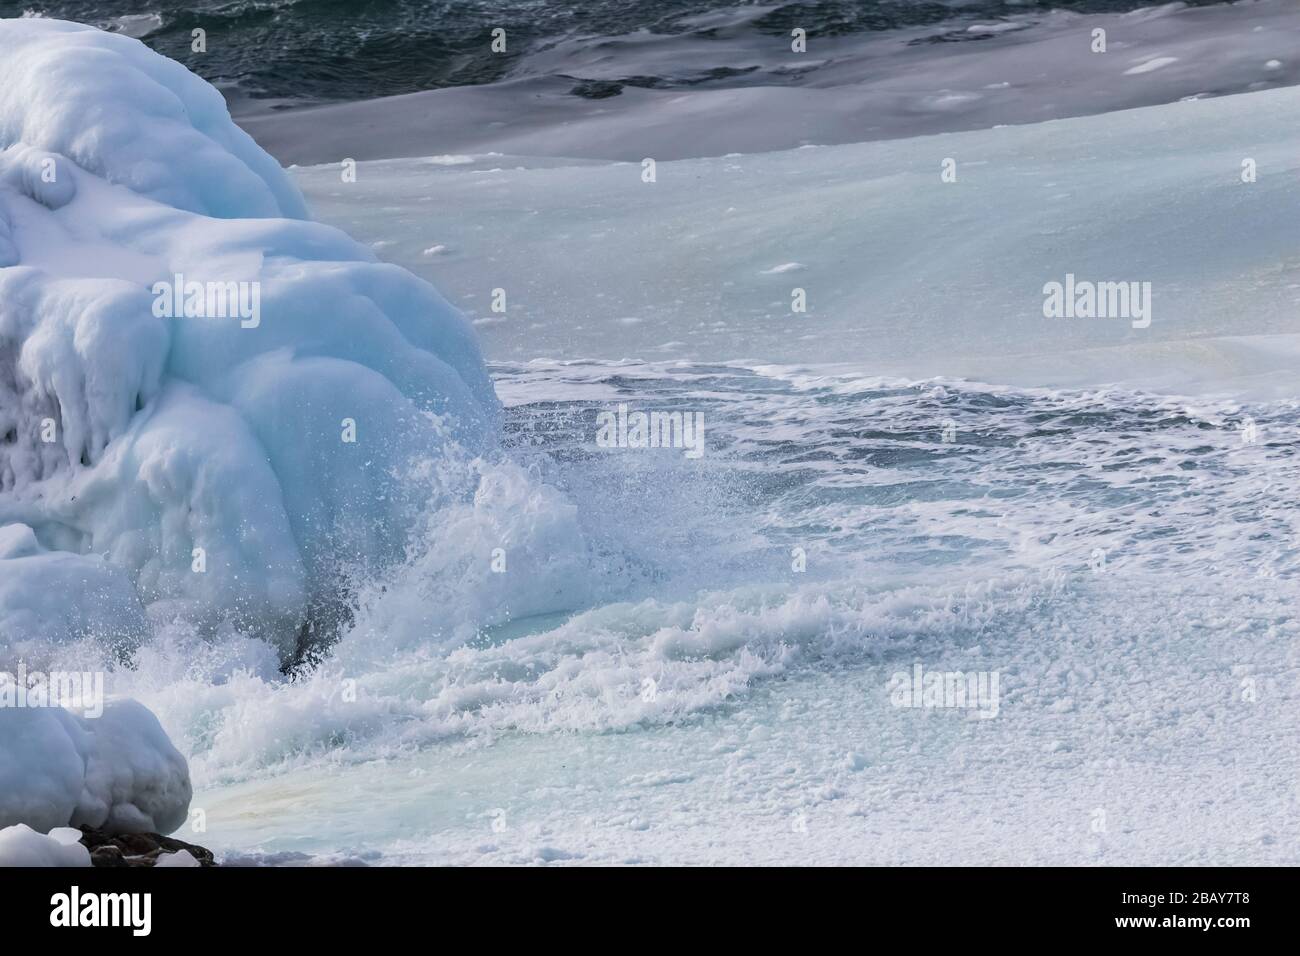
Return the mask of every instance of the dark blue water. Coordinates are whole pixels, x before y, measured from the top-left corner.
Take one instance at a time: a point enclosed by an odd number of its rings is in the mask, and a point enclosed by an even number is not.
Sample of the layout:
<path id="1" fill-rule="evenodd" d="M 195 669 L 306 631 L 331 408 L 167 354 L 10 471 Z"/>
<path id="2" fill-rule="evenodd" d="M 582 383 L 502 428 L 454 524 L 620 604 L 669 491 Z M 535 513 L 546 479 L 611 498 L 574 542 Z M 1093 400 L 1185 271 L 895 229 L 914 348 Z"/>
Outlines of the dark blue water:
<path id="1" fill-rule="evenodd" d="M 137 35 L 157 51 L 181 62 L 235 98 L 316 101 L 356 100 L 450 86 L 490 83 L 505 78 L 520 58 L 567 36 L 611 37 L 643 29 L 664 34 L 694 33 L 706 37 L 723 29 L 684 23 L 683 19 L 726 8 L 755 7 L 723 0 L 275 0 L 112 0 L 57 0 L 53 2 L 0 2 L 0 16 L 20 16 L 29 11 Z M 842 35 L 932 25 L 936 43 L 961 36 L 950 28 L 954 20 L 991 19 L 1059 8 L 1085 12 L 1119 12 L 1154 5 L 1152 0 L 948 0 L 810 0 L 760 5 L 772 8 L 737 28 L 787 37 L 795 25 L 814 35 Z M 663 87 L 736 82 L 736 71 L 703 63 L 687 76 L 629 77 L 630 84 Z M 507 53 L 495 56 L 487 48 L 493 27 L 507 29 Z M 191 32 L 198 27 L 207 32 L 207 53 L 191 52 Z M 605 86 L 578 84 L 575 95 L 610 95 Z M 1188 0 L 1189 5 L 1210 5 L 1221 0 Z"/>

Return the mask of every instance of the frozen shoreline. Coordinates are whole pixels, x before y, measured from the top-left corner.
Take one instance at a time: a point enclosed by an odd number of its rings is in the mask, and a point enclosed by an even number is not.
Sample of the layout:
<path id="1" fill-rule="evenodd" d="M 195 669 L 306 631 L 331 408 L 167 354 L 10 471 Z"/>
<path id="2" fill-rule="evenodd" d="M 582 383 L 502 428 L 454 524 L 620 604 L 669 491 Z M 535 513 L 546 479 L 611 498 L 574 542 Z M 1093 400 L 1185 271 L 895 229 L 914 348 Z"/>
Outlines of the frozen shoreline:
<path id="1" fill-rule="evenodd" d="M 372 246 L 376 254 L 432 281 L 471 318 L 490 358 L 506 361 L 586 359 L 848 366 L 870 374 L 918 379 L 943 376 L 1019 386 L 1085 387 L 1110 383 L 1174 393 L 1284 398 L 1295 395 L 1300 352 L 1293 316 L 1300 298 L 1300 268 L 1289 211 L 1300 160 L 1300 89 L 1290 88 L 1015 127 L 880 142 L 658 163 L 655 183 L 643 183 L 641 164 L 558 163 L 484 154 L 362 162 L 355 183 L 341 183 L 338 167 L 326 165 L 293 170 L 316 215 Z M 1148 324 L 1127 318 L 1044 317 L 1045 285 L 1069 278 L 1150 282 L 1153 308 Z M 508 290 L 507 312 L 491 311 L 493 288 Z M 806 312 L 794 313 L 792 292 L 804 289 Z M 940 178 L 947 158 L 954 162 L 955 182 Z M 1254 162 L 1255 182 L 1242 181 L 1246 160 Z"/>
<path id="2" fill-rule="evenodd" d="M 1058 12 L 984 24 L 986 40 L 930 44 L 931 27 L 843 38 L 809 37 L 808 53 L 791 53 L 788 38 L 727 34 L 705 40 L 634 35 L 609 40 L 592 51 L 574 43 L 529 56 L 507 81 L 485 86 L 455 87 L 345 104 L 258 113 L 255 102 L 241 101 L 234 119 L 283 164 L 302 164 L 460 153 L 482 153 L 637 161 L 648 156 L 663 160 L 903 138 L 1078 116 L 1300 84 L 1300 10 L 1285 0 L 1248 0 L 1232 5 L 1186 8 L 1174 3 L 1119 15 Z M 623 85 L 617 95 L 594 99 L 571 94 L 578 81 L 615 83 L 628 73 L 681 71 L 694 63 L 697 68 L 725 63 L 744 70 L 757 64 L 762 76 L 785 74 L 785 84 L 655 90 Z M 1092 53 L 1093 30 L 1107 31 L 1107 52 Z"/>

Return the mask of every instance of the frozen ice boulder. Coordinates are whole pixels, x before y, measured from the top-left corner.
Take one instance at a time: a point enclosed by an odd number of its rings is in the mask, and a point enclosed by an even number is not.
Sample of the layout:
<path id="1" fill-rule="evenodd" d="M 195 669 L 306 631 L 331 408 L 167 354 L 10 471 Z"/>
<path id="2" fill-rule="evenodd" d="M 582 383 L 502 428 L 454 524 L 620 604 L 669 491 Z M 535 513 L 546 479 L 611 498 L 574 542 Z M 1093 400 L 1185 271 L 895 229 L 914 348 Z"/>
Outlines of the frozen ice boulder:
<path id="1" fill-rule="evenodd" d="M 60 706 L 0 706 L 0 828 L 24 824 L 42 832 L 58 827 L 89 825 L 110 833 L 144 831 L 169 833 L 185 822 L 192 793 L 185 758 L 173 747 L 154 715 L 133 700 L 107 702 L 99 716 L 82 716 Z"/>
<path id="2" fill-rule="evenodd" d="M 337 616 L 356 575 L 402 559 L 409 530 L 439 493 L 436 462 L 452 442 L 473 452 L 495 440 L 499 408 L 471 326 L 433 288 L 332 228 L 308 221 L 301 195 L 284 171 L 229 119 L 222 96 L 188 70 L 127 37 L 69 23 L 35 18 L 0 21 L 0 526 L 26 527 L 24 554 L 0 558 L 0 580 L 26 581 L 18 591 L 0 586 L 0 667 L 15 627 L 56 640 L 82 636 L 27 593 L 33 581 L 53 588 L 80 575 L 109 592 L 122 620 L 102 635 L 117 640 L 139 628 L 141 610 L 153 622 L 183 618 L 213 631 L 232 625 L 276 643 L 286 659 Z"/>

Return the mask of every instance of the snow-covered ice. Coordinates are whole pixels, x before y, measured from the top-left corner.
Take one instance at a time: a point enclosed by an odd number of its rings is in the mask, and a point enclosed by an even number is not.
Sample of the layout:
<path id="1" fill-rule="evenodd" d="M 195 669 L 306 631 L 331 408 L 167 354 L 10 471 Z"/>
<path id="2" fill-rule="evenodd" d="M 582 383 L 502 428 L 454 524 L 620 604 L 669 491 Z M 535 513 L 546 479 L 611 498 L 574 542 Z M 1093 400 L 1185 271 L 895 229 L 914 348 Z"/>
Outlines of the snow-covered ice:
<path id="1" fill-rule="evenodd" d="M 200 862 L 188 851 L 183 849 L 172 853 L 160 854 L 155 863 L 155 867 L 174 868 L 190 868 L 202 866 Z"/>
<path id="2" fill-rule="evenodd" d="M 204 81 L 129 38 L 59 21 L 0 20 L 0 450 L 0 671 L 19 663 L 56 664 L 61 647 L 100 648 L 99 668 L 128 657 L 155 628 L 186 625 L 213 639 L 242 624 L 289 661 L 314 634 L 326 636 L 345 610 L 350 572 L 400 560 L 408 528 L 440 492 L 435 464 L 442 446 L 459 441 L 475 448 L 494 433 L 496 402 L 469 326 L 432 288 L 331 228 L 307 221 L 301 193 L 279 166 L 230 120 L 221 96 Z M 92 720 L 60 708 L 0 708 L 0 825 L 24 823 L 42 830 L 68 823 L 167 832 L 184 822 L 191 794 L 186 762 L 143 706 L 123 699 Z M 261 305 L 257 314 L 234 310 L 232 289 Z"/>
<path id="3" fill-rule="evenodd" d="M 255 624 L 289 658 L 305 630 L 328 628 L 352 567 L 389 563 L 403 555 L 404 533 L 437 488 L 410 475 L 448 441 L 480 442 L 492 432 L 496 405 L 470 327 L 432 288 L 331 228 L 305 221 L 302 197 L 285 173 L 229 120 L 222 97 L 206 83 L 129 38 L 58 22 L 29 19 L 0 23 L 5 55 L 0 62 L 0 226 L 9 260 L 0 281 L 0 523 L 30 528 L 41 548 L 79 556 L 78 574 L 130 581 L 152 621 L 187 618 L 211 629 L 230 621 Z M 261 309 L 256 317 L 204 297 L 213 288 L 257 288 Z M 51 639 L 52 622 L 12 611 L 1 644 L 34 636 Z M 87 587 L 72 617 L 93 619 L 96 588 Z"/>
<path id="4" fill-rule="evenodd" d="M 1016 127 L 752 155 L 658 163 L 655 183 L 642 182 L 640 164 L 539 164 L 486 155 L 471 165 L 435 169 L 402 159 L 359 164 L 357 183 L 340 184 L 338 167 L 326 165 L 296 171 L 318 215 L 367 241 L 388 240 L 385 257 L 435 281 L 454 303 L 479 320 L 484 347 L 494 358 L 790 363 L 842 363 L 868 372 L 920 378 L 941 375 L 1028 386 L 1125 382 L 1135 387 L 1293 396 L 1300 355 L 1294 317 L 1300 304 L 1300 261 L 1294 249 L 1293 199 L 1300 168 L 1300 88 L 1290 88 Z M 1153 315 L 1146 329 L 1120 319 L 1044 319 L 1044 285 L 1069 276 L 1152 283 Z M 424 258 L 431 216 L 451 253 Z M 499 286 L 511 291 L 506 315 L 491 313 L 489 291 Z M 806 291 L 805 313 L 791 308 L 795 289 Z M 500 253 L 500 235 L 511 236 L 511 255 Z M 643 320 L 632 327 L 616 321 L 623 315 Z M 956 181 L 941 178 L 950 159 Z M 1249 160 L 1256 181 L 1242 181 Z"/>
<path id="5" fill-rule="evenodd" d="M 156 717 L 136 701 L 120 700 L 107 703 L 99 717 L 83 717 L 63 707 L 0 707 L 0 827 L 23 823 L 43 832 L 56 827 L 88 825 L 111 832 L 172 832 L 185 821 L 192 795 L 186 760 L 171 744 Z"/>
<path id="6" fill-rule="evenodd" d="M 18 824 L 13 826 L 0 828 L 0 866 L 27 867 L 88 867 L 92 864 L 89 851 L 77 841 L 81 836 L 80 831 L 68 828 L 57 828 L 46 834 L 38 832 L 24 824 Z"/>

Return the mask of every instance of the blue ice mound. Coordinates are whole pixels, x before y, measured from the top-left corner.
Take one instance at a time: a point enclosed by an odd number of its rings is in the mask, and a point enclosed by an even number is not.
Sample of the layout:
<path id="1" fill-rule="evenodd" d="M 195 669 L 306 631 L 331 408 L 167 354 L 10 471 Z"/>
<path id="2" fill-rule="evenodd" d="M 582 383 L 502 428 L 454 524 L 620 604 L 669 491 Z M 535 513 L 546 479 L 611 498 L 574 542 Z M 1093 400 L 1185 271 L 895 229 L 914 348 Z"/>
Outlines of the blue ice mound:
<path id="1" fill-rule="evenodd" d="M 288 659 L 313 627 L 335 614 L 350 576 L 399 561 L 416 518 L 438 494 L 436 460 L 450 442 L 473 451 L 494 442 L 499 410 L 472 328 L 433 288 L 332 228 L 308 221 L 302 196 L 285 172 L 230 120 L 220 93 L 189 71 L 129 38 L 74 24 L 35 18 L 0 21 L 0 534 L 25 546 L 0 562 L 0 665 L 26 645 L 79 638 L 62 619 L 92 620 L 96 592 L 126 603 L 116 640 L 129 642 L 143 617 L 155 624 L 182 618 L 208 629 L 236 626 L 274 643 Z M 53 555 L 65 555 L 57 584 L 74 611 L 51 616 L 33 596 L 52 587 Z"/>
<path id="2" fill-rule="evenodd" d="M 0 707 L 0 834 L 8 827 L 26 825 L 44 833 L 58 827 L 88 825 L 111 832 L 172 832 L 186 821 L 192 793 L 186 760 L 171 744 L 156 718 L 139 703 L 127 699 L 109 702 L 97 716 L 85 716 L 61 707 Z"/>

